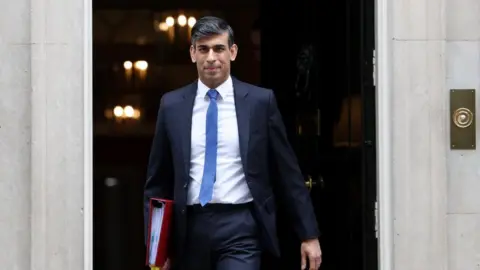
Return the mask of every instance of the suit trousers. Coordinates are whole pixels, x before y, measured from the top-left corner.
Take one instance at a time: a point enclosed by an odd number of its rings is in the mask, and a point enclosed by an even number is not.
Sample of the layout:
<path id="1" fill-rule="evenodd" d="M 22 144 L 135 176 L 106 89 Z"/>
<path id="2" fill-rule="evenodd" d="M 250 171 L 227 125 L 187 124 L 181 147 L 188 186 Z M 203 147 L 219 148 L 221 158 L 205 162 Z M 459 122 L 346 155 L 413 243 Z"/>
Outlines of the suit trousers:
<path id="1" fill-rule="evenodd" d="M 185 251 L 184 255 L 179 258 L 179 268 L 183 270 L 259 270 L 261 262 L 262 250 L 260 243 L 260 233 L 258 225 L 253 215 L 252 203 L 245 204 L 208 204 L 202 208 L 200 205 L 189 206 L 187 216 L 187 238 Z"/>

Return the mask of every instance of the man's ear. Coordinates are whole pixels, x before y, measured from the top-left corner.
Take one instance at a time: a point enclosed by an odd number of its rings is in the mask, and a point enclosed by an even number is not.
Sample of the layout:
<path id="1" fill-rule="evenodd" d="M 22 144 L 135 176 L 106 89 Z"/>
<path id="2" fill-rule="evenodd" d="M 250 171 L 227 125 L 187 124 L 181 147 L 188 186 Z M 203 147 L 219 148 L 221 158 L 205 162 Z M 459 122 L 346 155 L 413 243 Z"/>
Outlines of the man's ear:
<path id="1" fill-rule="evenodd" d="M 238 50 L 238 46 L 235 44 L 233 44 L 230 48 L 230 59 L 231 61 L 235 61 L 235 60 L 237 56 Z"/>
<path id="2" fill-rule="evenodd" d="M 194 63 L 196 62 L 195 52 L 195 48 L 192 44 L 190 47 L 190 56 L 193 64 Z"/>

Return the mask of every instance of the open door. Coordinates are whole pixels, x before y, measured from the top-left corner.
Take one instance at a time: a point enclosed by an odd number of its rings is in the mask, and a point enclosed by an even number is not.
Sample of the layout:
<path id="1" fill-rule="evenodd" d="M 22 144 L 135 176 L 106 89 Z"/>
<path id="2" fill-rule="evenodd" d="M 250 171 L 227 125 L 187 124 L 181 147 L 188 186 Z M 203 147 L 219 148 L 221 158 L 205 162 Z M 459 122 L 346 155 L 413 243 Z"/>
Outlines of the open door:
<path id="1" fill-rule="evenodd" d="M 274 89 L 290 140 L 295 150 L 315 208 L 322 236 L 323 263 L 321 269 L 327 270 L 340 269 L 377 270 L 377 258 L 375 222 L 376 177 L 375 172 L 375 101 L 373 77 L 373 1 L 333 0 L 323 1 L 299 0 L 285 4 L 272 0 L 262 0 L 260 10 L 262 85 Z M 300 264 L 299 243 L 286 216 L 280 210 L 278 222 L 282 256 L 280 261 L 268 260 L 264 269 L 298 269 Z M 278 201 L 279 210 L 285 202 Z"/>

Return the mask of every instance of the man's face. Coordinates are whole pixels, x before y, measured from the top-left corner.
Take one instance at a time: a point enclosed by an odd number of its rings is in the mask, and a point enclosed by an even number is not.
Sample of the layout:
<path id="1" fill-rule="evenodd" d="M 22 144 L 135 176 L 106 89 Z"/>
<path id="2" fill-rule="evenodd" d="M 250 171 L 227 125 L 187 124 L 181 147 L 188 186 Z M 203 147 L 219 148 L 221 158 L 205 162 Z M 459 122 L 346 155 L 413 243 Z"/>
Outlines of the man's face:
<path id="1" fill-rule="evenodd" d="M 224 33 L 222 34 L 204 38 L 197 40 L 196 44 L 191 46 L 190 51 L 192 62 L 196 63 L 199 76 L 203 83 L 212 88 L 215 88 L 226 80 L 230 74 L 230 62 L 235 60 L 238 50 L 235 44 L 229 48 L 228 43 L 228 33 Z"/>

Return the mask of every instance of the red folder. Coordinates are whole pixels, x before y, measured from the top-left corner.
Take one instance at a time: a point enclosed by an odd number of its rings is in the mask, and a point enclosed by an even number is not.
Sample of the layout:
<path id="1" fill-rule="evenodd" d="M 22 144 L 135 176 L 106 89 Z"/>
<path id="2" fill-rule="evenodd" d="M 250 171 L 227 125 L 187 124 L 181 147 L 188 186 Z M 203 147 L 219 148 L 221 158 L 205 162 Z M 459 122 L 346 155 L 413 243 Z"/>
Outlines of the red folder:
<path id="1" fill-rule="evenodd" d="M 148 232 L 146 264 L 152 267 L 163 267 L 168 257 L 168 244 L 169 242 L 173 209 L 173 202 L 174 201 L 156 198 L 152 198 L 149 203 Z"/>

